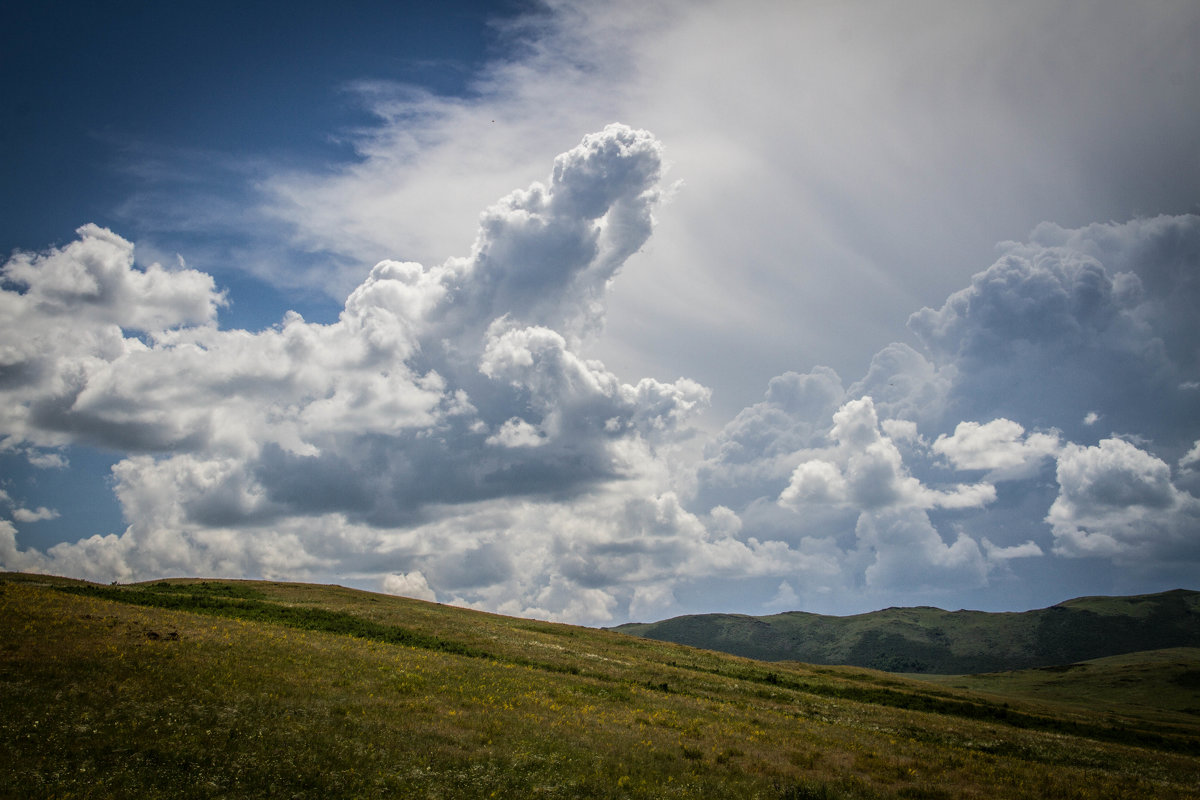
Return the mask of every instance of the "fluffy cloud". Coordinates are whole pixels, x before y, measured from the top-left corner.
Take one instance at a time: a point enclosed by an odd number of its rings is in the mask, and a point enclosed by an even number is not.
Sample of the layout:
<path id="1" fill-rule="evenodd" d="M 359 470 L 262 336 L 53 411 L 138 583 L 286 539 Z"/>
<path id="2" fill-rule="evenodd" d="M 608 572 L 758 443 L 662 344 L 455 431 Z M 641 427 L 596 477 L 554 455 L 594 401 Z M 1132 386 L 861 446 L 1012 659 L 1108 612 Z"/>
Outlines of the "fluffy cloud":
<path id="1" fill-rule="evenodd" d="M 1170 467 L 1159 458 L 1122 439 L 1105 439 L 1091 447 L 1069 445 L 1058 459 L 1057 476 L 1060 492 L 1045 518 L 1052 526 L 1058 552 L 1065 555 L 1111 557 L 1123 562 L 1172 558 L 1194 561 L 1200 558 L 1200 542 L 1196 534 L 1200 527 L 1200 499 L 1177 488 L 1172 481 Z"/>
<path id="2" fill-rule="evenodd" d="M 743 503 L 748 498 L 775 496 L 786 486 L 799 452 L 824 444 L 830 417 L 840 406 L 845 394 L 840 377 L 831 368 L 819 367 L 807 374 L 785 373 L 770 380 L 763 401 L 743 409 L 731 420 L 707 447 L 704 460 L 698 469 L 700 499 L 710 505 Z"/>
<path id="3" fill-rule="evenodd" d="M 350 294 L 336 322 L 314 324 L 291 312 L 275 327 L 257 332 L 218 329 L 214 315 L 224 300 L 207 275 L 136 265 L 130 243 L 93 225 L 80 229 L 80 241 L 44 255 L 19 254 L 5 268 L 4 323 L 6 446 L 44 455 L 38 448 L 86 441 L 128 453 L 113 468 L 113 487 L 129 524 L 126 530 L 37 551 L 19 549 L 10 524 L 2 553 L 6 567 L 47 569 L 102 580 L 188 574 L 372 577 L 383 590 L 529 615 L 603 622 L 651 600 L 670 604 L 675 583 L 700 575 L 748 576 L 828 573 L 828 561 L 768 538 L 742 537 L 738 517 L 726 508 L 701 517 L 685 509 L 670 486 L 673 472 L 661 456 L 691 434 L 688 421 L 709 402 L 709 390 L 692 380 L 622 382 L 599 361 L 580 356 L 579 346 L 602 326 L 605 291 L 623 263 L 649 236 L 660 174 L 661 145 L 646 132 L 612 124 L 556 159 L 549 182 L 511 193 L 484 213 L 472 253 L 432 267 L 390 260 L 378 263 Z M 50 512 L 20 510 L 18 522 L 45 518 Z M 29 342 L 21 326 L 38 331 L 38 342 Z"/>
<path id="4" fill-rule="evenodd" d="M 848 507 L 858 516 L 854 527 L 855 549 L 844 558 L 843 569 L 861 562 L 862 578 L 870 591 L 938 592 L 986 583 L 987 568 L 977 543 L 969 536 L 959 532 L 948 546 L 928 516 L 929 509 L 967 509 L 983 507 L 996 499 L 995 489 L 990 483 L 962 484 L 939 490 L 923 484 L 906 469 L 901 451 L 880 423 L 871 397 L 846 402 L 833 416 L 829 436 L 834 446 L 804 453 L 777 502 L 804 514 L 812 508 L 827 505 Z M 885 426 L 911 437 L 912 426 L 901 424 Z"/>
<path id="5" fill-rule="evenodd" d="M 987 581 L 987 568 L 980 549 L 974 540 L 961 532 L 948 546 L 924 513 L 913 509 L 865 513 L 860 516 L 856 530 L 860 547 L 874 555 L 864 574 L 866 583 L 869 588 L 916 593 L 978 587 Z"/>
<path id="6" fill-rule="evenodd" d="M 919 13 L 878 3 L 704 2 L 614 0 L 601 4 L 555 0 L 503 28 L 516 41 L 474 77 L 467 100 L 377 80 L 346 87 L 381 122 L 345 138 L 357 156 L 345 165 L 274 174 L 267 182 L 271 219 L 290 222 L 295 250 L 337 254 L 343 264 L 371 262 L 390 252 L 429 261 L 466 250 L 471 230 L 460 224 L 491 199 L 540 171 L 550 148 L 609 119 L 633 120 L 655 131 L 670 147 L 671 172 L 687 184 L 659 214 L 662 235 L 636 260 L 610 303 L 611 332 L 595 351 L 618 375 L 685 374 L 720 388 L 713 399 L 723 421 L 755 402 L 766 376 L 823 362 L 853 381 L 871 354 L 896 336 L 909 312 L 962 287 L 964 274 L 986 265 L 997 239 L 1017 238 L 1048 218 L 1078 223 L 1193 208 L 1200 169 L 1192 154 L 1200 110 L 1192 100 L 1199 55 L 1193 45 L 1196 8 L 1187 0 L 1162 0 L 1140 5 L 1021 2 L 967 6 L 922 0 Z M 271 272 L 280 283 L 294 284 L 298 271 L 286 261 Z M 959 420 L 1003 416 L 1036 426 L 1013 412 L 960 413 Z M 282 237 L 275 225 L 263 250 L 278 250 Z M 873 386 L 867 392 L 883 410 L 886 397 Z M 311 276 L 328 286 L 330 269 Z M 253 264 L 280 262 L 265 255 Z"/>
<path id="7" fill-rule="evenodd" d="M 436 600 L 436 596 L 421 571 L 413 571 L 408 573 L 388 575 L 384 578 L 382 588 L 386 593 L 430 601 Z"/>
<path id="8" fill-rule="evenodd" d="M 19 522 L 26 523 L 57 519 L 60 515 L 58 511 L 44 507 L 38 507 L 37 509 L 17 508 L 13 510 L 13 518 Z"/>
<path id="9" fill-rule="evenodd" d="M 158 550 L 162 558 L 137 570 L 190 567 L 187 552 L 220 549 L 200 529 L 282 522 L 297 515 L 338 514 L 369 525 L 391 525 L 420 516 L 427 507 L 512 495 L 579 491 L 638 469 L 623 441 L 668 442 L 707 400 L 707 390 L 692 381 L 622 383 L 598 362 L 581 359 L 572 348 L 602 323 L 604 292 L 625 259 L 647 239 L 658 190 L 661 145 L 646 132 L 613 124 L 556 159 L 549 182 L 512 193 L 485 212 L 472 254 L 429 268 L 412 262 L 381 261 L 349 296 L 336 323 L 314 325 L 291 313 L 277 327 L 255 333 L 217 329 L 214 316 L 225 300 L 209 276 L 191 270 L 136 266 L 131 243 L 94 225 L 79 229 L 79 241 L 42 255 L 18 254 L 5 265 L 0 327 L 6 447 L 87 442 L 140 454 L 115 467 L 117 493 L 135 531 L 145 527 L 145 542 L 116 549 L 133 558 Z M 253 554 L 241 547 L 242 566 L 253 571 Z"/>
<path id="10" fill-rule="evenodd" d="M 0 489 L 0 502 L 13 507 L 12 516 L 17 522 L 29 523 L 56 519 L 60 517 L 59 511 L 42 506 L 34 509 L 16 506 L 8 492 Z"/>
<path id="11" fill-rule="evenodd" d="M 984 424 L 976 422 L 959 422 L 952 435 L 940 434 L 932 446 L 933 451 L 945 456 L 957 469 L 976 469 L 989 470 L 994 477 L 1011 477 L 1024 476 L 1042 460 L 1058 451 L 1060 443 L 1056 433 L 1032 433 L 1026 436 L 1023 426 L 1013 421 L 1001 418 Z"/>
<path id="12" fill-rule="evenodd" d="M 2 268 L 5 289 L 0 294 L 0 387 L 5 399 L 0 418 L 6 449 L 21 443 L 50 446 L 80 439 L 112 440 L 135 446 L 139 438 L 152 442 L 177 441 L 187 434 L 174 420 L 148 415 L 130 426 L 124 409 L 112 408 L 113 413 L 93 426 L 81 421 L 89 404 L 98 402 L 87 393 L 95 377 L 118 361 L 141 361 L 151 349 L 141 337 L 124 335 L 126 331 L 147 335 L 190 325 L 209 330 L 224 299 L 209 276 L 190 270 L 169 271 L 157 264 L 135 270 L 131 243 L 92 224 L 78 229 L 79 240 L 41 255 L 17 253 Z"/>
<path id="13" fill-rule="evenodd" d="M 1183 456 L 1179 459 L 1179 466 L 1184 469 L 1193 469 L 1200 464 L 1200 439 L 1193 444 L 1190 450 Z"/>
<path id="14" fill-rule="evenodd" d="M 1077 436 L 1102 418 L 1107 424 L 1153 437 L 1173 437 L 1192 417 L 1193 400 L 1185 386 L 1200 377 L 1200 358 L 1191 344 L 1199 333 L 1192 310 L 1200 300 L 1200 286 L 1191 267 L 1200 244 L 1200 216 L 1160 217 L 1067 230 L 1051 225 L 1038 226 L 1028 243 L 1006 243 L 1004 255 L 988 269 L 974 276 L 970 286 L 951 295 L 940 309 L 926 308 L 912 315 L 908 323 L 942 371 L 955 376 L 941 411 L 961 419 L 988 419 L 999 417 L 1057 427 Z"/>
<path id="15" fill-rule="evenodd" d="M 774 378 L 766 400 L 742 410 L 714 440 L 697 470 L 699 503 L 720 501 L 741 515 L 745 536 L 770 531 L 790 539 L 834 544 L 841 580 L 870 587 L 911 585 L 933 587 L 983 585 L 999 574 L 1012 581 L 1024 560 L 1047 555 L 1104 557 L 1147 574 L 1167 563 L 1168 552 L 1187 563 L 1194 558 L 1196 445 L 1194 384 L 1200 372 L 1193 307 L 1198 301 L 1194 262 L 1200 247 L 1200 216 L 1156 218 L 1070 230 L 1042 224 L 1025 243 L 1004 243 L 1001 257 L 938 308 L 919 311 L 909 321 L 923 348 L 893 342 L 876 353 L 865 376 L 846 387 L 828 367 Z M 1129 435 L 1095 442 L 1101 421 Z M 1174 479 L 1167 462 L 1143 449 L 1149 442 L 1180 465 Z M 983 471 L 981 482 L 963 482 L 963 475 Z M 793 510 L 790 522 L 771 507 Z"/>
<path id="16" fill-rule="evenodd" d="M 905 468 L 902 455 L 894 441 L 882 432 L 872 398 L 866 397 L 847 403 L 834 414 L 830 438 L 836 443 L 833 448 L 808 454 L 794 470 L 790 482 L 780 495 L 779 503 L 796 508 L 812 503 L 845 504 L 866 511 L 894 508 L 911 508 L 916 509 L 981 507 L 995 499 L 995 489 L 990 483 L 960 484 L 952 488 L 939 490 L 926 487 Z"/>
<path id="17" fill-rule="evenodd" d="M 995 545 L 988 539 L 984 537 L 981 543 L 989 561 L 1006 561 L 1011 559 L 1036 557 L 1044 555 L 1043 549 L 1031 540 L 1018 545 L 1003 547 Z"/>
<path id="18" fill-rule="evenodd" d="M 48 562 L 39 552 L 20 549 L 17 542 L 17 532 L 15 527 L 9 520 L 0 520 L 0 562 L 6 570 L 25 571 L 37 571 L 43 569 Z"/>
<path id="19" fill-rule="evenodd" d="M 337 321 L 317 325 L 292 312 L 266 331 L 222 330 L 215 321 L 226 298 L 202 272 L 136 264 L 131 243 L 95 226 L 81 227 L 78 241 L 44 254 L 18 254 L 5 265 L 0 302 L 0 448 L 45 467 L 66 464 L 60 446 L 87 442 L 124 453 L 111 476 L 128 528 L 40 551 L 19 548 L 13 523 L 0 524 L 0 558 L 6 568 L 51 570 L 103 580 L 195 573 L 351 580 L 395 592 L 511 613 L 601 623 L 686 609 L 687 596 L 714 585 L 759 587 L 758 603 L 811 602 L 817 596 L 930 600 L 1015 575 L 1036 557 L 1092 556 L 1128 566 L 1194 562 L 1197 501 L 1187 482 L 1196 471 L 1195 386 L 1199 385 L 1194 268 L 1200 217 L 1165 217 L 1069 230 L 1044 224 L 1024 243 L 1004 243 L 1000 258 L 940 305 L 910 317 L 914 341 L 879 348 L 863 377 L 847 386 L 831 367 L 783 373 L 706 444 L 697 464 L 680 457 L 701 449 L 688 425 L 710 401 L 709 389 L 688 378 L 623 380 L 588 348 L 605 321 L 605 294 L 627 259 L 646 244 L 662 194 L 662 147 L 649 133 L 613 124 L 555 160 L 549 180 L 507 195 L 484 211 L 471 253 L 433 265 L 381 260 L 349 294 Z M 17 523 L 51 518 L 10 501 Z M 1100 422 L 1124 436 L 1096 440 Z"/>
<path id="20" fill-rule="evenodd" d="M 32 324 L 67 317 L 90 326 L 110 330 L 109 326 L 140 331 L 155 331 L 178 326 L 214 321 L 217 308 L 224 304 L 224 297 L 215 291 L 211 276 L 192 270 L 169 271 L 157 263 L 140 270 L 134 269 L 133 247 L 128 241 L 91 223 L 78 229 L 79 240 L 65 247 L 40 255 L 17 253 L 3 266 L 4 278 L 24 291 L 5 294 L 5 314 Z M 9 356 L 21 354 L 12 340 L 4 342 Z"/>

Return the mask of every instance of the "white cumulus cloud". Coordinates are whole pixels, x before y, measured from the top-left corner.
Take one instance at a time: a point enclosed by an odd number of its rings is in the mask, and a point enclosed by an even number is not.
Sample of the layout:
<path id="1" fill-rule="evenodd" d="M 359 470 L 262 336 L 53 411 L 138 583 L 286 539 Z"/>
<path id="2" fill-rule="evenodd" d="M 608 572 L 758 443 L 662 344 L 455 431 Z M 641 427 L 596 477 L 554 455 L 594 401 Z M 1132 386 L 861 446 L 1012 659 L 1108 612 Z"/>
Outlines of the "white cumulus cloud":
<path id="1" fill-rule="evenodd" d="M 976 422 L 960 422 L 951 435 L 940 434 L 932 446 L 933 451 L 945 456 L 956 468 L 989 470 L 993 476 L 1018 476 L 1036 467 L 1041 460 L 1054 455 L 1061 445 L 1056 433 L 1031 433 L 1026 435 L 1024 427 L 1014 421 L 1001 418 L 984 424 Z"/>
<path id="2" fill-rule="evenodd" d="M 1177 558 L 1194 562 L 1200 558 L 1200 542 L 1195 535 L 1200 525 L 1200 499 L 1176 487 L 1173 483 L 1170 468 L 1163 460 L 1122 439 L 1104 439 L 1094 446 L 1069 445 L 1059 457 L 1057 471 L 1059 494 L 1045 518 L 1053 528 L 1057 551 L 1065 555 L 1110 557 L 1123 562 Z"/>
<path id="3" fill-rule="evenodd" d="M 111 477 L 129 527 L 42 551 L 18 548 L 14 525 L 0 524 L 0 559 L 11 568 L 42 568 L 101 579 L 200 573 L 395 581 L 479 608 L 587 621 L 662 614 L 719 585 L 731 596 L 754 584 L 760 604 L 836 596 L 844 606 L 917 586 L 922 600 L 987 583 L 990 568 L 1018 571 L 1034 556 L 1090 555 L 1133 566 L 1188 562 L 1195 521 L 1199 307 L 1197 199 L 1194 4 L 923 3 L 913 6 L 756 2 L 554 2 L 509 28 L 506 44 L 458 98 L 374 80 L 348 87 L 379 122 L 346 137 L 356 157 L 341 165 L 266 171 L 266 208 L 238 210 L 224 232 L 257 229 L 243 267 L 281 286 L 318 286 L 344 302 L 338 319 L 321 325 L 291 313 L 260 332 L 219 328 L 226 297 L 204 272 L 136 263 L 131 242 L 91 224 L 64 248 L 9 258 L 0 290 L 0 448 L 43 466 L 63 466 L 72 443 L 123 453 Z M 143 257 L 164 217 L 213 218 L 130 202 Z M 705 442 L 691 428 L 711 403 L 728 424 Z M 1123 437 L 1097 441 L 1099 420 Z"/>
<path id="4" fill-rule="evenodd" d="M 993 544 L 988 538 L 984 537 L 981 543 L 989 561 L 1006 561 L 1018 558 L 1027 558 L 1043 556 L 1045 551 L 1032 540 L 1016 545 L 1004 547 Z"/>
<path id="5" fill-rule="evenodd" d="M 882 431 L 872 399 L 865 397 L 847 403 L 834 414 L 830 438 L 835 442 L 835 447 L 815 452 L 795 467 L 789 484 L 780 495 L 780 503 L 794 508 L 809 503 L 848 504 L 857 509 L 870 510 L 889 508 L 970 508 L 985 505 L 995 499 L 995 489 L 990 483 L 960 484 L 944 489 L 935 489 L 924 485 L 905 468 L 902 454 L 893 440 Z"/>
<path id="6" fill-rule="evenodd" d="M 736 513 L 724 508 L 701 517 L 685 508 L 672 485 L 678 471 L 663 458 L 693 434 L 687 425 L 709 402 L 710 390 L 690 379 L 624 381 L 578 349 L 603 324 L 605 292 L 624 262 L 648 237 L 659 192 L 661 145 L 648 133 L 614 123 L 555 159 L 549 182 L 511 193 L 485 211 L 472 253 L 431 266 L 385 259 L 350 293 L 336 322 L 312 324 L 293 312 L 261 332 L 219 329 L 214 315 L 224 300 L 207 275 L 137 266 L 130 243 L 93 225 L 80 229 L 80 241 L 44 255 L 19 254 L 6 265 L 4 336 L 13 379 L 4 383 L 6 446 L 48 447 L 90 442 L 126 452 L 111 473 L 128 528 L 39 551 L 19 548 L 14 534 L 2 553 L 6 567 L 41 568 L 101 580 L 188 574 L 362 578 L 389 591 L 536 616 L 604 622 L 657 598 L 669 603 L 674 585 L 704 576 L 789 576 L 829 574 L 829 559 L 768 536 L 743 536 Z M 31 347 L 20 327 L 36 330 L 48 346 Z M 96 273 L 99 290 L 67 291 Z M 18 522 L 49 518 L 50 511 L 15 513 Z"/>
<path id="7" fill-rule="evenodd" d="M 431 601 L 436 601 L 436 595 L 430 587 L 424 575 L 419 571 L 413 571 L 401 574 L 391 574 L 384 577 L 382 584 L 385 593 Z"/>
<path id="8" fill-rule="evenodd" d="M 35 509 L 19 508 L 14 509 L 13 513 L 13 517 L 16 521 L 26 523 L 57 519 L 61 516 L 58 511 L 42 506 Z"/>

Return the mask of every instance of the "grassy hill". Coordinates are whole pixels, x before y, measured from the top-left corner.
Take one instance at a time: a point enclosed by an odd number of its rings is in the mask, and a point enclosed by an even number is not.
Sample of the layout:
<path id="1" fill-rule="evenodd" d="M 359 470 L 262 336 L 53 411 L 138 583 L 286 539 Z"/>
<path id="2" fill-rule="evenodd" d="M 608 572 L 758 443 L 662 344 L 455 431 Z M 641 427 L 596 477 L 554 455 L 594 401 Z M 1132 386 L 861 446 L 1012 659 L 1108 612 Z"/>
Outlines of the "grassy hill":
<path id="1" fill-rule="evenodd" d="M 811 663 L 852 665 L 894 672 L 960 674 L 1025 669 L 1064 664 L 1126 653 L 1177 647 L 1200 647 L 1200 592 L 1177 590 L 1164 593 L 1129 597 L 1094 597 L 1074 599 L 1045 609 L 1018 613 L 952 612 L 929 607 L 888 609 L 844 618 L 797 612 L 758 617 L 724 614 L 683 616 L 659 622 L 618 626 L 619 632 L 770 661 L 795 660 Z"/>
<path id="2" fill-rule="evenodd" d="M 918 677 L 942 685 L 974 690 L 1005 698 L 1022 698 L 1062 704 L 1084 709 L 1106 708 L 1112 712 L 1175 721 L 1182 714 L 1200 717 L 1200 648 L 1173 648 L 1163 650 L 1142 652 L 1032 670 L 959 676 L 923 675 Z"/>
<path id="3" fill-rule="evenodd" d="M 1196 697 L 1194 651 L 1140 666 L 1176 699 L 1143 709 L 1101 681 L 1083 701 L 1026 699 L 998 678 L 982 692 L 861 669 L 773 664 L 600 630 L 516 619 L 337 587 L 258 582 L 178 580 L 104 587 L 60 578 L 7 574 L 0 584 L 0 797 L 765 798 L 1200 798 L 1200 714 L 1180 697 Z"/>

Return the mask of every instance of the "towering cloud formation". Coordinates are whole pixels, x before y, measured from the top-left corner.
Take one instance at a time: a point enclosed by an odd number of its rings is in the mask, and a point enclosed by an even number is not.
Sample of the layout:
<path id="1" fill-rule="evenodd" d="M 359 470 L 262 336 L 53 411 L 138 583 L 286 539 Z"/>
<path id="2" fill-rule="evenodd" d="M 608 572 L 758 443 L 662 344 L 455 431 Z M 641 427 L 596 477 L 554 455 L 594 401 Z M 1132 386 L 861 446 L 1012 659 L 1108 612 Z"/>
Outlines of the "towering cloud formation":
<path id="1" fill-rule="evenodd" d="M 267 331 L 221 330 L 216 318 L 226 299 L 205 273 L 136 264 L 131 243 L 94 225 L 81 227 L 77 241 L 43 254 L 18 254 L 4 266 L 0 304 L 0 433 L 3 447 L 43 465 L 62 464 L 69 444 L 86 443 L 123 453 L 111 476 L 129 527 L 42 551 L 18 545 L 16 525 L 51 519 L 56 512 L 2 495 L 12 521 L 0 521 L 0 564 L 108 580 L 188 574 L 331 578 L 507 612 L 597 622 L 686 610 L 691 598 L 717 587 L 759 605 L 852 596 L 863 610 L 880 602 L 925 602 L 1014 580 L 1031 561 L 1097 559 L 1141 575 L 1200 565 L 1198 471 L 1200 217 L 1165 217 L 1072 230 L 1043 224 L 941 305 L 911 315 L 912 343 L 887 344 L 849 387 L 829 367 L 781 374 L 692 460 L 690 419 L 709 403 L 709 390 L 690 379 L 623 381 L 582 350 L 604 323 L 606 289 L 650 234 L 661 182 L 662 148 L 650 133 L 612 124 L 555 159 L 549 182 L 512 193 L 484 211 L 472 253 L 434 266 L 388 260 L 374 265 L 331 324 L 310 323 L 292 312 Z"/>
<path id="2" fill-rule="evenodd" d="M 1200 562 L 1194 468 L 1200 404 L 1200 355 L 1194 310 L 1200 302 L 1200 217 L 1163 217 L 1070 230 L 1042 224 L 1027 243 L 1007 243 L 1000 259 L 936 309 L 924 308 L 909 319 L 924 351 L 896 342 L 878 351 L 866 375 L 847 389 L 829 368 L 773 378 L 764 401 L 741 412 L 712 443 L 698 472 L 699 498 L 722 502 L 740 514 L 747 528 L 839 543 L 846 577 L 868 590 L 887 585 L 894 591 L 928 587 L 916 596 L 936 597 L 935 587 L 982 586 L 996 573 L 1010 577 L 1016 560 L 1046 555 L 1107 559 L 1135 574 L 1166 574 Z M 978 482 L 960 482 L 963 472 Z M 969 513 L 987 506 L 987 516 Z"/>
<path id="3" fill-rule="evenodd" d="M 247 540 L 228 551 L 192 540 L 200 529 L 285 523 L 290 517 L 334 514 L 375 527 L 412 523 L 436 507 L 498 497 L 574 494 L 638 472 L 638 460 L 655 443 L 667 442 L 707 399 L 707 390 L 692 382 L 623 384 L 596 362 L 581 359 L 572 348 L 603 322 L 603 293 L 623 262 L 649 236 L 660 170 L 660 145 L 650 134 L 614 124 L 556 159 L 550 182 L 513 193 L 486 211 L 472 255 L 429 268 L 414 263 L 380 262 L 350 295 L 337 322 L 318 326 L 291 313 L 274 329 L 254 333 L 218 330 L 214 316 L 224 299 L 208 276 L 193 271 L 135 267 L 131 243 L 93 225 L 79 229 L 80 240 L 44 255 L 19 254 L 3 268 L 10 289 L 3 293 L 4 434 L 9 445 L 52 446 L 82 441 L 137 454 L 116 467 L 117 491 L 133 524 L 125 537 L 102 540 L 121 554 L 118 578 L 170 565 L 219 567 L 230 557 L 250 571 L 270 571 Z M 304 544 L 285 557 L 293 567 L 323 560 Z M 122 544 L 144 531 L 135 548 Z M 169 539 L 169 555 L 155 550 Z"/>
<path id="4" fill-rule="evenodd" d="M 621 474 L 625 466 L 609 451 L 621 437 L 668 436 L 689 412 L 705 402 L 706 391 L 693 383 L 623 385 L 600 364 L 580 359 L 571 348 L 603 321 L 603 291 L 622 263 L 648 237 L 660 166 L 659 143 L 646 133 L 614 124 L 556 160 L 551 183 L 513 193 L 485 213 L 473 255 L 430 268 L 414 263 L 380 262 L 350 295 L 336 324 L 316 325 L 290 313 L 276 328 L 258 333 L 217 330 L 214 313 L 223 300 L 206 274 L 134 266 L 132 245 L 95 225 L 80 228 L 80 241 L 43 256 L 19 255 L 4 268 L 7 280 L 24 290 L 5 292 L 6 436 L 38 445 L 82 441 L 189 462 L 218 457 L 234 460 L 205 474 L 238 472 L 238 483 L 256 489 L 214 515 L 339 511 L 377 522 L 411 517 L 427 506 L 515 493 L 569 491 Z M 205 507 L 222 503 L 205 490 Z"/>
<path id="5" fill-rule="evenodd" d="M 1149 436 L 1176 430 L 1190 416 L 1195 396 L 1186 387 L 1200 375 L 1195 304 L 1200 298 L 1200 284 L 1195 267 L 1200 249 L 1200 227 L 1195 216 L 1161 217 L 1118 224 L 1094 225 L 1072 232 L 1047 223 L 1038 227 L 1027 244 L 1007 243 L 1004 256 L 936 310 L 927 308 L 911 316 L 909 324 L 938 365 L 952 365 L 961 376 L 947 398 L 951 406 L 969 414 L 990 413 L 1025 419 L 1037 415 L 1048 424 L 1068 424 L 1076 431 L 1089 412 L 1099 412 L 1108 424 Z"/>
<path id="6" fill-rule="evenodd" d="M 92 225 L 80 229 L 78 242 L 42 255 L 19 254 L 4 267 L 2 346 L 5 444 L 47 449 L 82 441 L 130 454 L 112 470 L 129 529 L 40 552 L 17 548 L 13 526 L 0 530 L 0 555 L 8 568 L 41 568 L 103 579 L 145 577 L 171 573 L 300 576 L 307 574 L 378 575 L 383 587 L 529 613 L 607 620 L 618 602 L 627 607 L 644 583 L 670 584 L 672 571 L 685 562 L 721 570 L 726 554 L 753 571 L 789 563 L 761 544 L 740 542 L 684 510 L 670 491 L 657 453 L 688 433 L 688 418 L 708 403 L 708 390 L 691 380 L 623 382 L 576 348 L 603 324 L 604 292 L 624 261 L 649 237 L 661 168 L 660 144 L 647 132 L 613 124 L 556 159 L 549 183 L 514 192 L 484 212 L 473 253 L 433 267 L 392 261 L 379 262 L 349 296 L 336 323 L 315 325 L 290 312 L 276 327 L 255 333 L 217 328 L 215 316 L 224 299 L 208 276 L 193 271 L 135 266 L 131 243 Z"/>

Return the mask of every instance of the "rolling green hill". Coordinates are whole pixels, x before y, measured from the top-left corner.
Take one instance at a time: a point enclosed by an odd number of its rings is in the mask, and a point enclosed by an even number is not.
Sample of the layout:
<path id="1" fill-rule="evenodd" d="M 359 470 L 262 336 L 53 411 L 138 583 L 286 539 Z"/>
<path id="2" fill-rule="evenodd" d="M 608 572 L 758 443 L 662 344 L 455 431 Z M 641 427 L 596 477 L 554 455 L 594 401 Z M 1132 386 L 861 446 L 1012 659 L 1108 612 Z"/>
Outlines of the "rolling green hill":
<path id="1" fill-rule="evenodd" d="M 1072 675 L 1074 699 L 1031 700 L 998 677 L 981 692 L 862 669 L 767 663 L 612 632 L 505 617 L 331 586 L 240 581 L 175 580 L 106 587 L 57 577 L 0 574 L 0 797 L 754 798 L 781 800 L 816 798 L 1200 798 L 1200 714 L 1183 698 L 1195 696 L 1195 652 L 1141 665 L 1138 679 L 1158 681 L 1155 705 L 1142 707 L 1101 680 L 1088 691 L 1086 674 Z"/>
<path id="2" fill-rule="evenodd" d="M 1066 664 L 1125 653 L 1176 647 L 1200 647 L 1200 592 L 1178 590 L 1142 596 L 1078 598 L 1044 609 L 1018 613 L 994 613 L 975 611 L 946 611 L 930 607 L 894 608 L 844 618 L 797 612 L 758 617 L 727 614 L 681 616 L 656 623 L 633 623 L 614 628 L 620 632 L 768 661 L 794 660 L 817 664 L 860 666 L 892 672 L 958 674 L 1015 670 Z"/>
<path id="3" fill-rule="evenodd" d="M 958 676 L 924 675 L 918 677 L 943 685 L 979 691 L 1005 698 L 1023 698 L 1093 709 L 1101 706 L 1115 712 L 1173 720 L 1181 713 L 1200 717 L 1200 648 L 1172 648 L 1163 650 L 1141 652 L 1031 670 Z"/>

